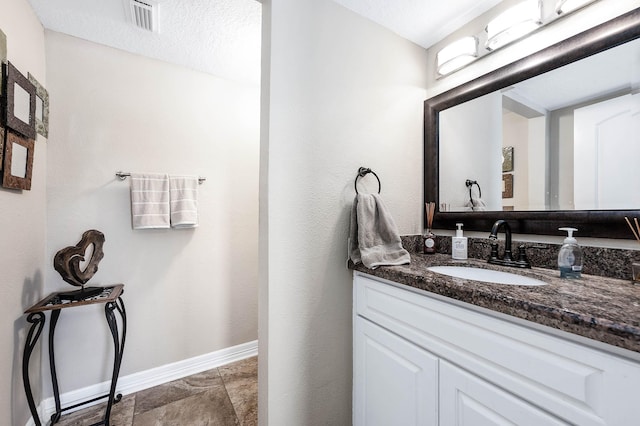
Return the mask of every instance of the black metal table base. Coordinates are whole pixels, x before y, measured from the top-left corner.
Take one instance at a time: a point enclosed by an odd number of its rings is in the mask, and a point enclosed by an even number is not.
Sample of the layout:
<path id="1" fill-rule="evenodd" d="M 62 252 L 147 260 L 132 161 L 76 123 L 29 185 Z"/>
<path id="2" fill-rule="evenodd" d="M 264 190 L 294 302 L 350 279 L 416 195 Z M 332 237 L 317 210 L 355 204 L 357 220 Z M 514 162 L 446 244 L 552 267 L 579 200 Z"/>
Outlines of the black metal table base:
<path id="1" fill-rule="evenodd" d="M 51 425 L 58 422 L 63 412 L 94 402 L 107 397 L 107 405 L 103 420 L 90 426 L 104 425 L 108 426 L 111 412 L 113 405 L 121 400 L 122 394 L 115 394 L 125 343 L 127 323 L 125 307 L 122 298 L 118 296 L 117 299 L 105 303 L 105 316 L 113 339 L 114 349 L 114 361 L 109 393 L 62 409 L 61 405 L 55 361 L 54 342 L 55 329 L 62 309 L 51 309 L 48 344 L 49 348 L 49 361 L 56 411 L 51 417 Z M 44 327 L 45 317 L 43 311 L 28 314 L 27 320 L 31 325 L 27 337 L 24 350 L 22 367 L 23 381 L 29 408 L 36 426 L 42 425 L 33 397 L 29 376 L 29 363 L 32 353 Z M 115 312 L 119 313 L 122 324 L 122 333 L 120 334 L 118 328 L 118 323 Z"/>

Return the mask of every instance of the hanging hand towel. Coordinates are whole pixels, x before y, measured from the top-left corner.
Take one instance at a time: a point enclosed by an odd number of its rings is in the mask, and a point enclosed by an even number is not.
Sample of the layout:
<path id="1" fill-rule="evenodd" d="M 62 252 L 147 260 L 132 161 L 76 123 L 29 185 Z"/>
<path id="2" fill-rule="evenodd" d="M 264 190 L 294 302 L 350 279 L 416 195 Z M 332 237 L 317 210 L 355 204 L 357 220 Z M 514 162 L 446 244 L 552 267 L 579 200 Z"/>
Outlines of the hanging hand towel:
<path id="1" fill-rule="evenodd" d="M 395 222 L 378 194 L 358 194 L 354 201 L 351 214 L 349 253 L 350 258 L 354 264 L 362 262 L 367 268 L 373 269 L 385 265 L 400 265 L 410 263 L 410 255 L 402 246 L 401 240 Z"/>
<path id="2" fill-rule="evenodd" d="M 138 174 L 132 173 L 130 178 L 131 180 L 131 202 L 132 224 L 133 229 L 170 228 L 169 205 L 169 184 L 168 175 L 164 174 Z"/>
<path id="3" fill-rule="evenodd" d="M 465 207 L 469 208 L 473 211 L 485 211 L 486 209 L 486 204 L 484 200 L 480 198 L 476 199 L 471 198 L 470 200 L 465 203 Z"/>
<path id="4" fill-rule="evenodd" d="M 481 198 L 481 190 L 480 186 L 478 182 L 473 180 L 467 179 L 465 184 L 469 190 L 469 201 L 465 202 L 465 207 L 469 208 L 473 211 L 485 211 L 487 206 L 485 201 Z M 472 191 L 474 185 L 477 187 L 478 197 L 474 199 Z"/>
<path id="5" fill-rule="evenodd" d="M 198 226 L 198 176 L 170 176 L 170 198 L 171 226 L 175 228 L 193 228 Z"/>

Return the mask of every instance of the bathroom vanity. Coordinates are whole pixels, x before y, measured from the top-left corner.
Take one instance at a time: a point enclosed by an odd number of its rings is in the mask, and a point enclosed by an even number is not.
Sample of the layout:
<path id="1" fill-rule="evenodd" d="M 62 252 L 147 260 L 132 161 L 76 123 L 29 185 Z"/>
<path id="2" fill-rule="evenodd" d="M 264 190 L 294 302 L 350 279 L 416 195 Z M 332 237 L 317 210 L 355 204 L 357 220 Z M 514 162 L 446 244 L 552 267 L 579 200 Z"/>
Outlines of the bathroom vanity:
<path id="1" fill-rule="evenodd" d="M 354 271 L 354 345 L 353 424 L 358 425 L 473 425 L 484 424 L 556 425 L 565 424 L 594 425 L 630 425 L 639 422 L 637 408 L 640 404 L 640 290 L 628 281 L 590 276 L 577 280 L 560 280 L 557 271 L 538 268 L 516 272 L 544 280 L 545 286 L 519 286 L 485 283 L 442 275 L 427 270 L 430 266 L 452 264 L 450 256 L 412 254 L 412 264 L 368 270 L 360 265 Z M 471 259 L 455 264 L 484 268 L 505 269 Z"/>
<path id="2" fill-rule="evenodd" d="M 451 254 L 411 254 L 411 264 L 370 270 L 361 265 L 355 266 L 353 320 L 354 333 L 353 420 L 354 425 L 610 425 L 619 426 L 640 425 L 640 288 L 625 280 L 595 276 L 588 273 L 624 277 L 635 254 L 604 258 L 605 248 L 591 249 L 580 280 L 563 280 L 556 269 L 528 268 L 530 264 L 554 268 L 558 253 L 547 244 L 536 244 L 520 251 L 515 263 L 495 254 L 483 254 L 484 261 L 469 259 L 454 264 L 513 272 L 543 281 L 547 285 L 527 286 L 490 283 L 439 274 L 427 268 L 452 265 Z M 571 200 L 562 200 L 560 173 L 561 153 L 570 146 L 561 140 L 560 121 L 560 105 L 544 107 L 544 142 L 532 142 L 528 148 L 554 147 L 547 152 L 535 154 L 521 175 L 523 181 L 543 183 L 527 205 L 504 206 L 500 189 L 502 172 L 511 172 L 514 167 L 501 167 L 501 121 L 505 107 L 514 106 L 513 112 L 542 104 L 529 105 L 523 89 L 539 76 L 554 93 L 569 86 L 560 83 L 588 74 L 571 67 L 606 71 L 604 78 L 592 77 L 579 88 L 590 88 L 592 81 L 614 83 L 610 70 L 633 68 L 613 65 L 609 59 L 594 67 L 594 62 L 627 48 L 637 52 L 640 35 L 640 7 L 628 13 L 427 99 L 424 104 L 424 201 L 437 203 L 433 228 L 452 230 L 459 221 L 469 230 L 487 232 L 500 216 L 519 234 L 558 235 L 558 228 L 570 225 L 580 229 L 579 237 L 631 238 L 624 217 L 637 217 L 637 200 L 617 205 L 576 203 L 578 190 Z M 485 197 L 495 197 L 485 211 L 464 211 L 469 177 L 482 181 Z M 604 100 L 602 94 L 562 100 L 562 114 L 570 110 L 572 127 L 578 108 Z M 493 110 L 472 102 L 489 99 L 497 106 Z M 628 199 L 627 180 L 615 184 Z M 481 252 L 484 242 L 469 245 L 469 251 Z M 476 123 L 496 124 L 482 133 Z M 446 117 L 470 109 L 471 115 Z M 451 253 L 451 247 L 440 245 L 438 251 Z M 554 164 L 541 164 L 536 160 L 550 158 Z M 478 112 L 489 112 L 491 120 L 480 117 Z M 637 73 L 631 73 L 634 83 L 627 86 L 636 87 Z M 565 182 L 582 181 L 571 176 Z M 502 267 L 506 263 L 523 269 Z"/>

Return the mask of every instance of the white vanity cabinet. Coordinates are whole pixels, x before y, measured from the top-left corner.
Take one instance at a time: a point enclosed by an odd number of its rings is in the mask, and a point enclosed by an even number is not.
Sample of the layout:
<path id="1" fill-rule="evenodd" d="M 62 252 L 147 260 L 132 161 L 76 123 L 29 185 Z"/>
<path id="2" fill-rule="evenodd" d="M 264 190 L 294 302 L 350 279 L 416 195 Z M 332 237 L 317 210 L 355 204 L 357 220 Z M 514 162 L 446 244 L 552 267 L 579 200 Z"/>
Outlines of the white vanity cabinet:
<path id="1" fill-rule="evenodd" d="M 498 317 L 486 311 L 439 296 L 411 290 L 407 287 L 356 272 L 354 279 L 354 356 L 353 425 L 536 425 L 640 425 L 640 362 L 571 341 L 555 335 Z"/>
<path id="2" fill-rule="evenodd" d="M 361 317 L 356 317 L 355 322 L 354 343 L 355 347 L 354 356 L 354 411 L 354 425 L 380 426 L 393 425 L 436 425 L 438 421 L 438 358 L 418 346 L 411 343 Z"/>

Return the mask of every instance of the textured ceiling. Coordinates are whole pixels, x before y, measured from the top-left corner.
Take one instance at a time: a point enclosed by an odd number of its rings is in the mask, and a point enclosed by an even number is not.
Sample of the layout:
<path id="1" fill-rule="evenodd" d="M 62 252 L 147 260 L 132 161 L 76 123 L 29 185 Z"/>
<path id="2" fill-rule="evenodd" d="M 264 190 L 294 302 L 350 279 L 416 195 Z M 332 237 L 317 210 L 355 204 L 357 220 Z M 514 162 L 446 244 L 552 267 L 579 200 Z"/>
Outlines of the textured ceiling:
<path id="1" fill-rule="evenodd" d="M 45 28 L 141 55 L 177 64 L 232 80 L 258 85 L 260 77 L 261 15 L 261 4 L 255 0 L 158 0 L 159 22 L 159 34 L 135 28 L 130 22 L 124 0 L 29 0 Z"/>
<path id="2" fill-rule="evenodd" d="M 121 0 L 29 0 L 44 27 L 48 29 L 145 56 L 181 65 L 229 79 L 258 85 L 260 75 L 261 4 L 256 0 L 158 0 L 160 33 L 153 33 L 136 28 L 128 20 L 128 4 Z M 345 7 L 426 48 L 501 1 L 499 0 L 333 0 Z"/>
<path id="3" fill-rule="evenodd" d="M 399 35 L 425 48 L 429 47 L 502 1 L 500 0 L 334 0 L 334 1 L 375 22 L 390 29 Z"/>

